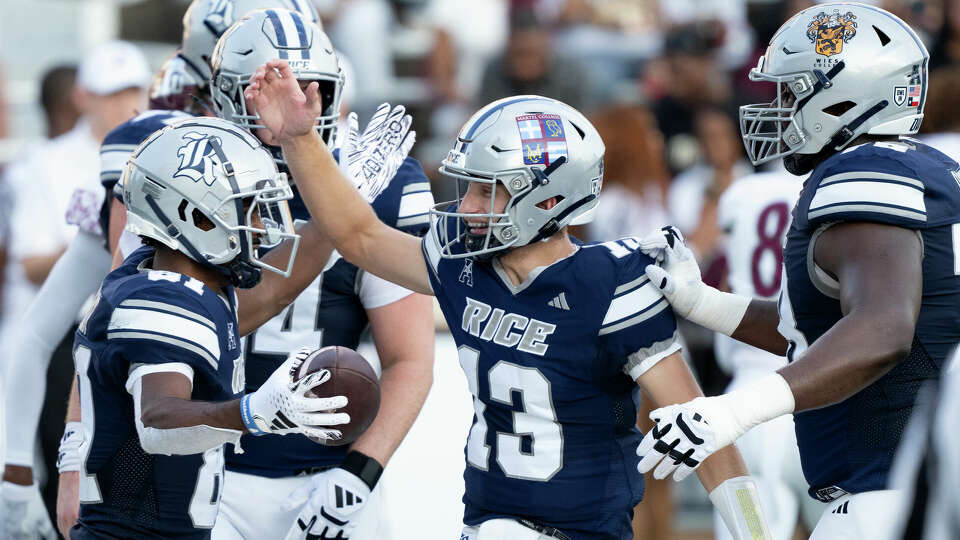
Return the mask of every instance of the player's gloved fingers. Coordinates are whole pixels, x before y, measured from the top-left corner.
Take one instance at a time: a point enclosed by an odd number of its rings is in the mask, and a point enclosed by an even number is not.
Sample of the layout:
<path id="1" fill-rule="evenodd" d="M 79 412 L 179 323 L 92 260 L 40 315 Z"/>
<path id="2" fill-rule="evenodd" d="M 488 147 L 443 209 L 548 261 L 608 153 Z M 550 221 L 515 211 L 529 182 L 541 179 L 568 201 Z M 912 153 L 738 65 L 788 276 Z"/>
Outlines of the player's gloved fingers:
<path id="1" fill-rule="evenodd" d="M 638 464 L 638 470 L 642 473 L 648 472 L 658 464 L 665 455 L 651 448 L 650 450 L 645 452 L 642 456 L 642 458 Z"/>
<path id="2" fill-rule="evenodd" d="M 652 431 L 645 433 L 637 449 L 637 454 L 642 457 L 647 455 L 652 452 L 656 442 L 655 436 L 654 438 Z"/>
<path id="3" fill-rule="evenodd" d="M 645 267 L 645 271 L 646 275 L 652 284 L 665 295 L 668 296 L 674 292 L 675 286 L 672 276 L 665 270 L 659 266 L 651 264 Z"/>
<path id="4" fill-rule="evenodd" d="M 342 439 L 342 432 L 338 430 L 326 429 L 310 426 L 301 426 L 300 429 L 301 433 L 309 437 L 324 441 L 336 441 Z"/>
<path id="5" fill-rule="evenodd" d="M 365 128 L 360 139 L 362 144 L 367 145 L 379 136 L 379 132 L 385 124 L 389 115 L 391 107 L 389 103 L 385 102 L 379 106 Z"/>
<path id="6" fill-rule="evenodd" d="M 683 480 L 695 471 L 695 467 L 691 467 L 686 465 L 680 465 L 674 473 L 673 476 L 674 481 L 679 482 Z"/>
<path id="7" fill-rule="evenodd" d="M 299 394 L 303 394 L 316 388 L 329 381 L 332 375 L 328 369 L 321 369 L 308 375 L 297 381 L 294 391 Z"/>
<path id="8" fill-rule="evenodd" d="M 416 131 L 409 131 L 405 137 L 399 148 L 399 153 L 401 157 L 400 162 L 408 156 L 414 145 L 416 140 Z"/>
<path id="9" fill-rule="evenodd" d="M 655 230 L 640 239 L 639 244 L 640 250 L 645 254 L 650 255 L 654 252 L 661 252 L 667 246 L 667 242 L 666 238 L 661 230 Z"/>
<path id="10" fill-rule="evenodd" d="M 290 401 L 292 409 L 299 412 L 307 413 L 332 411 L 346 407 L 349 399 L 345 396 L 317 397 L 295 396 Z"/>
<path id="11" fill-rule="evenodd" d="M 668 455 L 664 457 L 664 458 L 654 470 L 654 478 L 660 480 L 665 478 L 675 471 L 678 466 L 673 459 Z"/>
<path id="12" fill-rule="evenodd" d="M 302 414 L 303 421 L 301 425 L 310 426 L 332 426 L 348 424 L 350 421 L 350 414 L 343 412 L 337 413 L 315 412 L 308 412 Z"/>

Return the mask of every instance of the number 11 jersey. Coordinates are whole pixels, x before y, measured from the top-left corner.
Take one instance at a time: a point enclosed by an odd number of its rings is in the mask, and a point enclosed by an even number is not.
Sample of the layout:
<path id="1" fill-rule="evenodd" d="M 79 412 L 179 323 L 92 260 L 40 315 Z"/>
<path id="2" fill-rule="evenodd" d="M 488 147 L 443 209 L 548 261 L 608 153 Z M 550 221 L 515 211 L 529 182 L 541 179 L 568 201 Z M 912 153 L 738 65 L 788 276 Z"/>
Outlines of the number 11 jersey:
<path id="1" fill-rule="evenodd" d="M 653 261 L 638 251 L 638 241 L 628 238 L 603 244 L 577 244 L 572 255 L 533 271 L 522 284 L 514 285 L 497 260 L 442 259 L 434 230 L 423 238 L 423 248 L 432 287 L 458 346 L 459 359 L 474 397 L 475 415 L 465 450 L 465 524 L 474 525 L 499 517 L 522 518 L 559 529 L 574 539 L 632 539 L 631 515 L 643 492 L 643 477 L 638 473 L 636 449 L 642 436 L 636 426 L 640 390 L 633 380 L 662 359 L 679 350 L 675 318 L 667 302 L 645 276 L 644 268 Z"/>

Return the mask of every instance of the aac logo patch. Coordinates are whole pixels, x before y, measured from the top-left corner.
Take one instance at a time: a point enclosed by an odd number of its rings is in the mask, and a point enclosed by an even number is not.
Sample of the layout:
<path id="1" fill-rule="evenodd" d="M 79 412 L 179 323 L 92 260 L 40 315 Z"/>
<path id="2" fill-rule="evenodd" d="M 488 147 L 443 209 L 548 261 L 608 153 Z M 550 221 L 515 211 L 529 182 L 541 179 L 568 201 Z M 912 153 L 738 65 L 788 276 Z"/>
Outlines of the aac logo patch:
<path id="1" fill-rule="evenodd" d="M 208 186 L 212 186 L 216 179 L 216 169 L 222 168 L 222 164 L 212 144 L 221 145 L 220 137 L 206 135 L 196 132 L 187 132 L 182 139 L 187 142 L 178 149 L 177 155 L 181 158 L 179 168 L 174 175 L 175 178 L 186 177 L 196 182 L 203 180 Z"/>
<path id="2" fill-rule="evenodd" d="M 831 15 L 823 12 L 818 13 L 808 25 L 806 35 L 811 42 L 815 44 L 815 49 L 818 54 L 829 57 L 842 52 L 844 43 L 848 43 L 857 33 L 856 16 L 851 12 L 840 15 L 839 10 L 834 10 Z"/>

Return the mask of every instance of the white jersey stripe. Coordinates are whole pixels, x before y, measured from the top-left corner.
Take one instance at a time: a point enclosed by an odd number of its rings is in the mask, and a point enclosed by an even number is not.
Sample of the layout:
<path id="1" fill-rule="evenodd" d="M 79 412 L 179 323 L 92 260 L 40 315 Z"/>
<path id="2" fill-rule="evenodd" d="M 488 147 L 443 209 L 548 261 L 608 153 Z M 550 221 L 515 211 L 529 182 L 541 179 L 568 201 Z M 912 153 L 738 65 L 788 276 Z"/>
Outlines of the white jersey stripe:
<path id="1" fill-rule="evenodd" d="M 848 180 L 862 180 L 873 179 L 887 181 L 899 182 L 913 186 L 920 190 L 925 190 L 923 182 L 914 178 L 885 173 L 866 171 L 861 172 L 850 172 L 837 174 L 825 178 L 820 182 L 820 187 L 837 182 Z"/>
<path id="2" fill-rule="evenodd" d="M 668 307 L 669 305 L 665 298 L 661 298 L 659 302 L 655 304 L 645 311 L 643 311 L 634 317 L 606 326 L 602 327 L 598 334 L 603 335 L 615 332 L 634 325 L 638 324 L 647 320 L 658 314 Z"/>
<path id="3" fill-rule="evenodd" d="M 218 367 L 218 362 L 210 353 L 201 347 L 173 336 L 143 332 L 131 331 L 117 331 L 113 332 L 108 332 L 108 339 L 139 339 L 152 340 L 172 344 L 194 353 L 203 358 L 216 370 Z"/>
<path id="4" fill-rule="evenodd" d="M 195 320 L 208 327 L 216 333 L 216 325 L 209 319 L 200 315 L 172 304 L 155 301 L 139 299 L 126 299 L 120 303 L 119 308 L 136 308 L 153 309 L 166 311 L 188 318 Z"/>
<path id="5" fill-rule="evenodd" d="M 419 182 L 405 185 L 402 190 L 402 194 L 404 195 L 417 192 L 430 191 L 430 184 L 427 182 Z"/>
<path id="6" fill-rule="evenodd" d="M 428 190 L 427 192 L 421 192 L 404 195 L 401 198 L 398 214 L 398 218 L 409 217 L 422 214 L 429 211 L 433 204 L 433 196 Z"/>
<path id="7" fill-rule="evenodd" d="M 634 315 L 654 305 L 663 298 L 662 294 L 649 282 L 629 293 L 613 299 L 604 318 L 602 325 L 604 326 Z"/>
<path id="8" fill-rule="evenodd" d="M 205 356 L 215 367 L 220 356 L 219 340 L 217 334 L 212 328 L 193 319 L 151 309 L 117 307 L 112 314 L 108 327 L 108 338 L 118 337 L 116 333 L 133 332 L 154 332 L 162 328 L 162 334 L 179 342 L 188 341 L 194 343 L 207 352 Z"/>
<path id="9" fill-rule="evenodd" d="M 831 208 L 835 205 L 872 205 L 880 207 L 887 205 L 898 207 L 916 214 L 926 214 L 926 210 L 923 191 L 907 185 L 887 182 L 877 182 L 865 179 L 861 181 L 846 181 L 819 187 L 816 192 L 810 204 L 809 215 L 812 218 L 816 212 L 823 210 L 831 210 L 825 213 L 835 212 Z"/>
<path id="10" fill-rule="evenodd" d="M 871 204 L 843 204 L 819 209 L 808 213 L 808 219 L 814 219 L 823 216 L 837 213 L 850 212 L 868 212 L 893 215 L 923 222 L 926 222 L 926 214 L 907 209 Z"/>

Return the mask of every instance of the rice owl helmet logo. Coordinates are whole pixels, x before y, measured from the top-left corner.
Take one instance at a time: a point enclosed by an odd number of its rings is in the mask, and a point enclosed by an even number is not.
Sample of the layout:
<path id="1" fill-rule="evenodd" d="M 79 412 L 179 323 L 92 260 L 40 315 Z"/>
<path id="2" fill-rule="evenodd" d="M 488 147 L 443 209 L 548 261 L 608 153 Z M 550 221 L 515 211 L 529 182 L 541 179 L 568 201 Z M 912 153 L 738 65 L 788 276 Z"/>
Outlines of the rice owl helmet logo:
<path id="1" fill-rule="evenodd" d="M 177 154 L 181 159 L 179 167 L 173 178 L 186 177 L 196 182 L 203 180 L 207 186 L 212 186 L 216 180 L 216 169 L 222 169 L 222 163 L 213 145 L 220 146 L 221 142 L 219 137 L 193 132 L 188 132 L 183 137 L 185 144 L 179 148 Z"/>
<path id="2" fill-rule="evenodd" d="M 829 57 L 840 53 L 843 48 L 843 44 L 849 42 L 856 34 L 857 23 L 855 22 L 856 16 L 851 12 L 840 15 L 839 10 L 834 10 L 830 15 L 825 12 L 819 12 L 808 25 L 806 35 L 815 45 L 815 49 L 818 54 Z"/>

